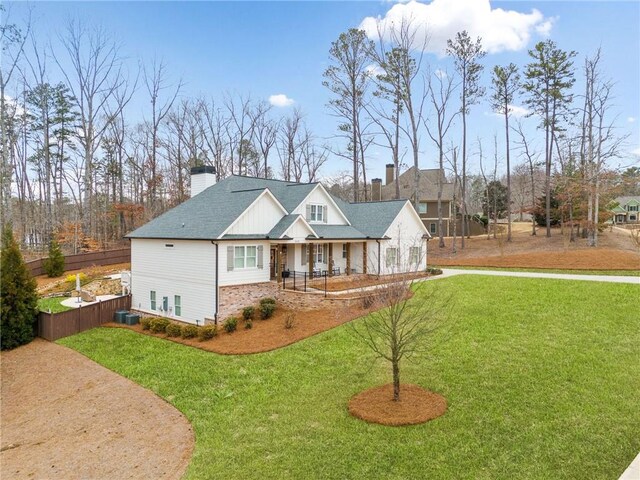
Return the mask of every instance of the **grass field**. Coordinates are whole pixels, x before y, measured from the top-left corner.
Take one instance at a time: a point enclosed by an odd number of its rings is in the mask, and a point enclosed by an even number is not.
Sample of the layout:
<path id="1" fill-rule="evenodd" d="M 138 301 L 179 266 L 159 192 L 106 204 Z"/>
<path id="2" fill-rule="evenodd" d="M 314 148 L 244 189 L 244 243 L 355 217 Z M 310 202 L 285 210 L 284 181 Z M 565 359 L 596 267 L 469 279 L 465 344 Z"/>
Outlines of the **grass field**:
<path id="1" fill-rule="evenodd" d="M 50 297 L 48 298 L 42 298 L 38 299 L 38 306 L 41 311 L 45 312 L 58 313 L 66 311 L 71 310 L 71 308 L 63 305 L 60 303 L 68 297 Z"/>
<path id="2" fill-rule="evenodd" d="M 186 478 L 265 479 L 313 478 L 348 479 L 617 479 L 640 450 L 640 320 L 636 312 L 640 288 L 633 285 L 551 280 L 463 276 L 435 281 L 442 290 L 456 291 L 453 323 L 436 337 L 430 355 L 405 363 L 402 379 L 441 393 L 449 402 L 447 414 L 426 424 L 409 427 L 386 427 L 368 424 L 349 416 L 347 409 L 348 398 L 364 389 L 390 381 L 389 369 L 385 363 L 372 361 L 370 353 L 350 334 L 348 327 L 339 327 L 277 351 L 247 356 L 221 356 L 120 329 L 96 329 L 59 341 L 157 393 L 182 411 L 193 424 L 197 445 Z"/>

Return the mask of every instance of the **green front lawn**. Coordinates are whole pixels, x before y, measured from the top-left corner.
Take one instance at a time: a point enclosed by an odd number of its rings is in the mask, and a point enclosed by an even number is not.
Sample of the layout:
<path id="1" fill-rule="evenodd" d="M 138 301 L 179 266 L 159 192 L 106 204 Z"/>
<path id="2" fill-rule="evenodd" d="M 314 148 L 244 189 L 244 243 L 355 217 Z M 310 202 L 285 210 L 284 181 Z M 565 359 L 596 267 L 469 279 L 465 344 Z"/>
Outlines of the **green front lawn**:
<path id="1" fill-rule="evenodd" d="M 50 297 L 48 298 L 42 298 L 38 299 L 38 306 L 40 311 L 44 312 L 59 313 L 73 309 L 68 307 L 61 304 L 62 301 L 67 299 L 69 297 Z"/>
<path id="2" fill-rule="evenodd" d="M 274 352 L 245 356 L 221 356 L 121 329 L 99 328 L 59 341 L 161 395 L 186 415 L 195 429 L 196 447 L 186 478 L 265 479 L 425 479 L 617 479 L 640 450 L 640 320 L 636 312 L 640 288 L 634 285 L 557 280 L 462 276 L 436 281 L 443 290 L 455 291 L 455 321 L 450 329 L 440 331 L 430 356 L 405 364 L 403 380 L 429 388 L 445 396 L 450 406 L 445 416 L 416 427 L 386 427 L 368 424 L 349 416 L 346 405 L 351 396 L 367 388 L 391 381 L 387 364 L 372 361 L 370 353 L 343 326 Z"/>

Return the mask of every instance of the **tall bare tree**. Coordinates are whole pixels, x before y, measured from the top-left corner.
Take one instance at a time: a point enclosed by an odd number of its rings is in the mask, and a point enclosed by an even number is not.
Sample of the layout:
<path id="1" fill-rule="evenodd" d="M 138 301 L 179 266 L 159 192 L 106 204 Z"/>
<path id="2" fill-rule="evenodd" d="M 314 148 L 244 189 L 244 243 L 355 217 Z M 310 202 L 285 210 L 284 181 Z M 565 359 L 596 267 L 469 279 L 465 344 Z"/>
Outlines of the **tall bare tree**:
<path id="1" fill-rule="evenodd" d="M 491 104 L 493 109 L 498 113 L 504 115 L 505 125 L 505 144 L 507 179 L 507 206 L 509 210 L 508 215 L 508 222 L 507 241 L 512 242 L 511 207 L 511 167 L 510 162 L 509 119 L 512 108 L 514 97 L 520 87 L 520 77 L 516 65 L 511 63 L 505 67 L 497 65 L 493 68 Z"/>
<path id="2" fill-rule="evenodd" d="M 425 126 L 430 137 L 438 149 L 438 163 L 439 167 L 437 200 L 439 247 L 445 248 L 444 236 L 442 202 L 444 174 L 445 141 L 450 128 L 459 111 L 453 112 L 453 114 L 447 112 L 448 106 L 453 93 L 457 86 L 452 76 L 443 71 L 439 71 L 429 76 L 428 89 L 430 101 L 435 113 L 435 125 L 430 126 L 429 122 L 425 121 Z"/>
<path id="3" fill-rule="evenodd" d="M 485 89 L 480 84 L 480 76 L 484 68 L 479 62 L 486 54 L 482 47 L 481 37 L 477 37 L 475 41 L 472 40 L 467 31 L 457 32 L 455 40 L 449 39 L 447 43 L 447 54 L 453 57 L 456 69 L 461 79 L 461 93 L 462 137 L 462 188 L 461 192 L 462 200 L 462 220 L 461 247 L 465 249 L 465 234 L 469 236 L 466 199 L 467 195 L 467 117 L 470 107 L 478 102 L 484 94 Z"/>
<path id="4" fill-rule="evenodd" d="M 339 135 L 348 139 L 348 149 L 353 167 L 353 179 L 354 183 L 353 202 L 359 202 L 359 194 L 360 165 L 364 165 L 364 160 L 361 156 L 365 148 L 361 145 L 362 133 L 361 116 L 364 110 L 365 96 L 370 79 L 367 69 L 370 62 L 369 53 L 372 49 L 372 42 L 368 40 L 365 31 L 351 28 L 346 32 L 340 34 L 337 40 L 332 43 L 329 53 L 331 64 L 323 73 L 324 80 L 323 84 L 335 96 L 329 101 L 328 106 L 335 116 L 343 121 L 339 126 Z"/>

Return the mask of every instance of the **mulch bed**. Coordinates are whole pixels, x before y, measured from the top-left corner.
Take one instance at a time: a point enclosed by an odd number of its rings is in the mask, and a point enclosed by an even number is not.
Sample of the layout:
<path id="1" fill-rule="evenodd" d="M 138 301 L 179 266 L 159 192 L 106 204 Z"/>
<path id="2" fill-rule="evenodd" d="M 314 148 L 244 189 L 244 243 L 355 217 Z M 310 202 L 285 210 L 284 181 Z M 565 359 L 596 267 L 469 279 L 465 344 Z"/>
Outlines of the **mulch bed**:
<path id="1" fill-rule="evenodd" d="M 640 270 L 640 255 L 630 252 L 611 249 L 597 248 L 599 249 L 583 249 L 560 252 L 537 252 L 498 256 L 489 256 L 477 258 L 439 258 L 433 262 L 440 266 L 470 266 L 493 267 L 536 268 L 559 269 L 592 270 Z"/>
<path id="2" fill-rule="evenodd" d="M 400 390 L 400 400 L 396 402 L 393 398 L 393 383 L 366 390 L 352 397 L 349 403 L 349 410 L 350 414 L 365 421 L 390 426 L 397 426 L 421 424 L 443 415 L 447 409 L 447 403 L 445 398 L 438 394 L 424 389 L 418 385 L 410 384 L 402 384 Z"/>
<path id="3" fill-rule="evenodd" d="M 113 323 L 104 324 L 108 327 L 117 327 L 130 329 L 139 333 L 162 338 L 193 347 L 225 355 L 250 354 L 271 351 L 285 346 L 330 329 L 365 315 L 371 311 L 380 307 L 366 309 L 356 305 L 349 306 L 345 304 L 344 308 L 304 310 L 292 311 L 278 304 L 274 315 L 270 319 L 264 320 L 257 319 L 253 321 L 253 328 L 245 329 L 243 320 L 238 320 L 238 329 L 232 333 L 227 333 L 219 327 L 217 336 L 210 340 L 202 341 L 197 338 L 193 339 L 185 339 L 178 337 L 168 337 L 164 334 L 155 334 L 142 329 L 141 325 L 129 326 Z M 294 326 L 289 329 L 285 328 L 284 323 L 286 316 L 293 312 L 295 316 Z"/>

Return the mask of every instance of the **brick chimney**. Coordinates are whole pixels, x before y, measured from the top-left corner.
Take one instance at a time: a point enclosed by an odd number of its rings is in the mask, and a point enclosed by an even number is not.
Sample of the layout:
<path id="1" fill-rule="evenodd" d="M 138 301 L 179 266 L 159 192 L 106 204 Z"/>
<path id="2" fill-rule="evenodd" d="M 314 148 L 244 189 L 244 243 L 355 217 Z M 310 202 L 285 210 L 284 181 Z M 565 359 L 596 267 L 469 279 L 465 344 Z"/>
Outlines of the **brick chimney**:
<path id="1" fill-rule="evenodd" d="M 371 197 L 372 201 L 380 201 L 381 199 L 381 193 L 382 179 L 378 178 L 375 178 L 371 180 Z"/>
<path id="2" fill-rule="evenodd" d="M 191 197 L 193 197 L 216 183 L 216 174 L 215 167 L 211 166 L 200 166 L 196 167 L 192 167 L 190 171 L 191 177 Z"/>
<path id="3" fill-rule="evenodd" d="M 395 178 L 395 169 L 394 164 L 387 164 L 386 167 L 386 181 L 385 185 L 388 185 L 394 182 Z"/>

